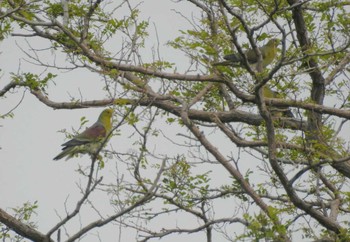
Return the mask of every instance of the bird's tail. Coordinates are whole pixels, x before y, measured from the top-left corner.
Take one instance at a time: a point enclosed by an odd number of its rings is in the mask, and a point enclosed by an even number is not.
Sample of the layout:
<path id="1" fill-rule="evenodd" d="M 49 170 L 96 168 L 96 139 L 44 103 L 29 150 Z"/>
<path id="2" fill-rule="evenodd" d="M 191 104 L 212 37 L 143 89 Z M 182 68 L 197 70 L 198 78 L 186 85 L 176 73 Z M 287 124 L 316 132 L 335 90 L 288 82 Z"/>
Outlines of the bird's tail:
<path id="1" fill-rule="evenodd" d="M 294 116 L 291 110 L 289 108 L 284 111 L 283 112 L 283 116 L 285 117 L 294 118 Z"/>
<path id="2" fill-rule="evenodd" d="M 240 66 L 239 63 L 232 62 L 232 61 L 227 60 L 225 61 L 212 63 L 212 66 L 225 66 L 238 67 Z"/>
<path id="3" fill-rule="evenodd" d="M 57 156 L 52 159 L 55 160 L 59 160 L 67 156 L 66 160 L 71 157 L 72 157 L 74 153 L 73 150 L 76 147 L 67 147 L 65 148 L 64 148 L 62 152 L 57 155 Z"/>
<path id="4" fill-rule="evenodd" d="M 289 108 L 280 108 L 272 107 L 271 106 L 270 111 L 272 115 L 272 116 L 277 117 L 294 118 L 295 118 L 292 112 Z"/>

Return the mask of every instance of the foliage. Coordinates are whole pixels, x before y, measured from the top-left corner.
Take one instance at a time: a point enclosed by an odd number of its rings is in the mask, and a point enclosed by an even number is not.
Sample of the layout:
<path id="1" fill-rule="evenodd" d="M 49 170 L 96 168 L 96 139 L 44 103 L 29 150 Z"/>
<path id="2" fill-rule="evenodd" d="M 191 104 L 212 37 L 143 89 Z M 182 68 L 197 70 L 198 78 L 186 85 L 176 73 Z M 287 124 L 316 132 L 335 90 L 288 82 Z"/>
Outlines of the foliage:
<path id="1" fill-rule="evenodd" d="M 38 202 L 36 201 L 32 203 L 28 202 L 24 203 L 22 207 L 12 208 L 13 212 L 16 216 L 14 218 L 20 222 L 29 226 L 32 228 L 36 228 L 37 227 L 35 222 L 32 222 L 32 218 L 36 213 L 36 211 L 38 207 Z M 1 233 L 0 234 L 0 238 L 4 241 L 8 240 L 8 239 L 12 241 L 24 241 L 23 237 L 17 234 L 13 234 L 11 233 L 12 229 L 0 223 L 0 229 Z"/>
<path id="2" fill-rule="evenodd" d="M 10 90 L 28 89 L 43 104 L 55 109 L 72 109 L 113 105 L 115 110 L 114 130 L 119 133 L 104 152 L 104 160 L 96 163 L 96 157 L 91 159 L 91 164 L 79 167 L 77 176 L 87 182 L 77 206 L 45 234 L 39 234 L 40 228 L 31 227 L 40 239 L 51 239 L 80 214 L 88 203 L 99 216 L 97 220 L 84 222 L 78 230 L 65 235 L 68 242 L 81 239 L 92 230 L 109 224 L 118 225 L 134 231 L 142 241 L 166 237 L 172 234 L 205 234 L 207 241 L 292 241 L 299 238 L 347 241 L 350 236 L 348 219 L 350 204 L 349 192 L 350 162 L 348 127 L 350 98 L 349 71 L 350 19 L 348 2 L 320 1 L 198 0 L 176 1 L 178 21 L 186 20 L 188 27 L 176 30 L 168 26 L 167 31 L 178 34 L 175 38 L 157 45 L 154 40 L 160 41 L 149 20 L 143 18 L 142 5 L 131 0 L 117 1 L 91 1 L 5 0 L 0 2 L 0 41 L 11 36 L 17 39 L 24 38 L 31 44 L 36 37 L 45 42 L 47 48 L 20 47 L 30 60 L 27 64 L 36 64 L 40 70 L 12 72 L 10 82 L 0 92 L 0 96 L 11 95 Z M 98 100 L 71 97 L 70 102 L 54 102 L 50 94 L 57 91 L 52 83 L 60 81 L 54 70 L 70 70 L 82 69 L 99 75 L 104 95 Z M 259 48 L 272 38 L 281 39 L 277 58 L 267 67 L 249 65 L 244 52 L 251 48 L 263 60 Z M 94 207 L 92 196 L 100 192 L 108 196 L 113 212 L 104 214 Z M 224 56 L 233 52 L 241 59 L 239 66 L 217 65 Z M 59 56 L 64 61 L 46 60 L 40 55 L 42 51 Z M 277 93 L 273 98 L 266 98 L 262 92 L 265 85 Z M 107 172 L 116 176 L 106 182 L 102 181 Z M 170 220 L 180 224 L 167 223 L 160 228 L 157 223 Z M 282 110 L 293 112 L 294 118 L 284 116 Z M 180 12 L 183 6 L 191 11 L 190 16 Z M 86 118 L 81 118 L 81 128 L 86 124 Z M 19 225 L 28 221 L 17 217 Z M 2 230 L 2 236 L 6 238 L 8 230 Z M 118 143 L 123 137 L 130 141 Z M 186 223 L 188 219 L 192 222 L 190 228 Z M 177 55 L 166 55 L 167 50 Z M 125 142 L 128 147 L 120 151 Z M 30 208 L 26 213 L 30 217 Z"/>

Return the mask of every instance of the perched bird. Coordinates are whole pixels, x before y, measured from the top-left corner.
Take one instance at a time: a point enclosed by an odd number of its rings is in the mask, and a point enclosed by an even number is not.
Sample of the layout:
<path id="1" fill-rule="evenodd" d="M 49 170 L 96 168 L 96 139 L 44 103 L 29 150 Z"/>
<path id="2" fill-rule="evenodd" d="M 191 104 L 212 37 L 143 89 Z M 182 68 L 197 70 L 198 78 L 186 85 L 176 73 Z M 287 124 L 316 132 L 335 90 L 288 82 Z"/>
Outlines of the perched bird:
<path id="1" fill-rule="evenodd" d="M 77 135 L 72 139 L 63 144 L 62 152 L 52 159 L 57 160 L 61 159 L 65 156 L 67 160 L 79 153 L 83 154 L 85 153 L 92 154 L 96 153 L 111 130 L 112 126 L 111 119 L 113 113 L 113 109 L 105 109 L 100 115 L 97 121 L 90 127 L 81 133 Z"/>
<path id="2" fill-rule="evenodd" d="M 294 118 L 294 116 L 292 112 L 289 108 L 275 107 L 271 107 L 270 105 L 269 109 L 272 114 L 272 116 L 279 117 L 285 117 Z M 280 98 L 279 93 L 272 90 L 266 85 L 264 85 L 262 90 L 264 97 L 269 98 Z"/>
<path id="3" fill-rule="evenodd" d="M 277 39 L 270 39 L 267 44 L 259 48 L 260 51 L 262 56 L 262 67 L 264 68 L 270 64 L 274 59 L 276 57 L 277 51 L 277 47 L 281 40 Z M 224 56 L 225 61 L 212 64 L 215 66 L 225 66 L 229 65 L 235 67 L 243 66 L 243 57 L 238 54 L 232 54 Z M 258 62 L 258 57 L 253 49 L 250 49 L 244 52 L 244 53 L 248 62 L 255 70 Z"/>

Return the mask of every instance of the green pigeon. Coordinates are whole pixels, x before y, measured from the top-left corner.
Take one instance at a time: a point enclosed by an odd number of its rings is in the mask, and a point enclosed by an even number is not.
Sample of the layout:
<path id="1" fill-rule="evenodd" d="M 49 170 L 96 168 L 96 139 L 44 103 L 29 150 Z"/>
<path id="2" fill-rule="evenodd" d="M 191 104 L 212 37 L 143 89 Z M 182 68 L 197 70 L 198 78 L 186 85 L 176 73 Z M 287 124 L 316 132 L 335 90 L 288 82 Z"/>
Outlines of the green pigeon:
<path id="1" fill-rule="evenodd" d="M 269 107 L 270 113 L 271 111 L 272 116 L 277 117 L 285 117 L 294 118 L 294 116 L 292 112 L 289 108 L 285 108 Z M 278 92 L 271 90 L 267 85 L 263 85 L 263 91 L 262 89 L 264 97 L 269 98 L 280 98 L 280 96 Z"/>
<path id="2" fill-rule="evenodd" d="M 269 65 L 273 61 L 276 56 L 277 52 L 277 47 L 281 41 L 278 39 L 273 38 L 275 39 L 270 39 L 267 44 L 261 47 L 259 47 L 262 57 L 262 67 L 264 68 Z M 225 61 L 212 64 L 215 66 L 225 66 L 242 67 L 243 65 L 243 57 L 238 54 L 231 54 L 224 56 Z M 252 67 L 252 68 L 256 68 L 258 60 L 258 57 L 253 49 L 250 49 L 244 52 L 244 53 L 248 62 Z"/>
<path id="3" fill-rule="evenodd" d="M 57 160 L 66 157 L 66 161 L 67 160 L 73 157 L 77 154 L 92 154 L 96 153 L 111 130 L 112 126 L 111 119 L 113 113 L 113 109 L 105 109 L 100 115 L 97 121 L 90 127 L 81 133 L 77 135 L 72 139 L 68 141 L 63 144 L 62 152 L 52 159 Z"/>

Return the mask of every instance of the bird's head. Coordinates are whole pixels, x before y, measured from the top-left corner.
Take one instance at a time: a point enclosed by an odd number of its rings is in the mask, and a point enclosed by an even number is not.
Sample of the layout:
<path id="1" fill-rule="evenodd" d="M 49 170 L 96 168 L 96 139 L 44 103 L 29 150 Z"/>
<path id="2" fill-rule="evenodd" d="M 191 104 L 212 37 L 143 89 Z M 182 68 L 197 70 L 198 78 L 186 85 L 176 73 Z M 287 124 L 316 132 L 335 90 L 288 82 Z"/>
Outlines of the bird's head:
<path id="1" fill-rule="evenodd" d="M 107 109 L 106 109 L 99 115 L 102 116 L 109 118 L 111 117 L 113 113 L 113 109 L 109 108 Z"/>
<path id="2" fill-rule="evenodd" d="M 106 121 L 111 119 L 113 113 L 113 109 L 109 108 L 107 109 L 106 109 L 100 114 L 99 119 L 101 121 Z"/>
<path id="3" fill-rule="evenodd" d="M 275 38 L 271 39 L 270 39 L 266 45 L 268 46 L 272 46 L 276 47 L 280 44 L 280 40 Z"/>
<path id="4" fill-rule="evenodd" d="M 105 128 L 107 132 L 108 133 L 111 129 L 112 126 L 111 119 L 113 113 L 113 109 L 110 108 L 106 109 L 100 114 L 100 115 L 97 122 L 102 123 Z"/>

